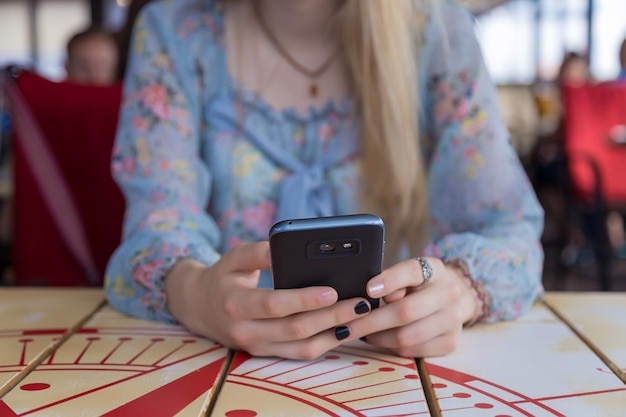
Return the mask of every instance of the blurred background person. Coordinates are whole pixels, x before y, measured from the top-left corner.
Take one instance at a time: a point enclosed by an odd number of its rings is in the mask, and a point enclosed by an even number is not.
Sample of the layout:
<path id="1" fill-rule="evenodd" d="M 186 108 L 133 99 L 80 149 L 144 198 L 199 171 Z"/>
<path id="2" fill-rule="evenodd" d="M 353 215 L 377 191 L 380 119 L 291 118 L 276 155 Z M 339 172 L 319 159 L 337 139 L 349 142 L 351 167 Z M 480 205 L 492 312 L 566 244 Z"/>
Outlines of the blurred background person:
<path id="1" fill-rule="evenodd" d="M 588 59 L 584 54 L 575 51 L 571 51 L 566 53 L 560 66 L 557 78 L 557 82 L 559 88 L 566 84 L 569 85 L 583 85 L 590 81 L 590 75 Z"/>
<path id="2" fill-rule="evenodd" d="M 554 120 L 554 128 L 539 136 L 532 153 L 529 173 L 539 199 L 545 211 L 545 225 L 543 241 L 547 245 L 555 245 L 560 249 L 560 261 L 562 265 L 569 266 L 576 264 L 586 264 L 593 261 L 592 251 L 586 247 L 583 233 L 573 220 L 568 208 L 566 191 L 563 186 L 565 173 L 565 153 L 563 145 L 564 133 L 564 114 L 561 99 L 561 90 L 564 85 L 576 85 L 581 86 L 592 81 L 586 55 L 573 51 L 568 51 L 564 55 L 555 80 L 549 83 L 543 83 L 540 88 L 545 92 L 538 102 L 540 116 Z"/>
<path id="3" fill-rule="evenodd" d="M 115 83 L 117 79 L 116 74 L 119 57 L 118 47 L 112 34 L 104 30 L 95 27 L 91 27 L 72 36 L 68 42 L 67 47 L 67 57 L 66 66 L 67 80 L 74 82 L 83 84 L 108 85 Z"/>

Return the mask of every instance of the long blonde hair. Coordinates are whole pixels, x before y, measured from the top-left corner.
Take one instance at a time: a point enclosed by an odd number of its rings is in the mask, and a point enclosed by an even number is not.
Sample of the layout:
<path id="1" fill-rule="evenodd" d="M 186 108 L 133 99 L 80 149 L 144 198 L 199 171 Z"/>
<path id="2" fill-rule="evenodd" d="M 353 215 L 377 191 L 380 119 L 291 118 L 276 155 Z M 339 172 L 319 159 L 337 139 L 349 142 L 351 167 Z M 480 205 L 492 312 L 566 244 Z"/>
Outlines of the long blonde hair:
<path id="1" fill-rule="evenodd" d="M 340 11 L 339 22 L 342 33 L 342 40 L 352 82 L 351 89 L 356 105 L 356 111 L 360 118 L 360 134 L 362 146 L 362 171 L 365 181 L 365 210 L 381 215 L 386 225 L 386 261 L 396 260 L 405 246 L 413 256 L 417 254 L 427 240 L 429 219 L 428 182 L 420 145 L 417 58 L 420 50 L 418 31 L 424 29 L 418 22 L 424 22 L 419 13 L 426 13 L 426 0 L 421 6 L 414 0 L 346 0 Z"/>

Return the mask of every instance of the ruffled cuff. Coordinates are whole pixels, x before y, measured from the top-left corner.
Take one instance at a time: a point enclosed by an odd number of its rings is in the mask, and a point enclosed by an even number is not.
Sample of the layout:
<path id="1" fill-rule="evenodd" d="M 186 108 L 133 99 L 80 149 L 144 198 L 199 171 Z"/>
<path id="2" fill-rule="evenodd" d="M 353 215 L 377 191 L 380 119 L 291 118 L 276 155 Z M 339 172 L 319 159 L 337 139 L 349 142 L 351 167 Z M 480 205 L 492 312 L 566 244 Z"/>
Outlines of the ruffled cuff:
<path id="1" fill-rule="evenodd" d="M 204 241 L 196 241 L 188 239 L 182 239 L 179 234 L 172 235 L 168 234 L 150 239 L 143 239 L 138 235 L 125 242 L 113 255 L 107 269 L 105 287 L 109 303 L 122 312 L 141 318 L 171 323 L 178 323 L 166 308 L 167 300 L 165 289 L 165 278 L 170 269 L 180 260 L 188 258 L 194 259 L 206 265 L 213 265 L 221 256 Z M 141 247 L 145 249 L 132 249 Z"/>
<path id="2" fill-rule="evenodd" d="M 477 306 L 473 316 L 468 322 L 464 323 L 464 327 L 471 327 L 476 323 L 482 320 L 488 316 L 492 305 L 491 295 L 486 290 L 484 286 L 484 282 L 475 280 L 473 278 L 466 263 L 462 260 L 458 258 L 451 258 L 453 259 L 443 260 L 443 261 L 446 266 L 452 266 L 461 272 L 463 277 L 473 292 L 477 302 Z"/>

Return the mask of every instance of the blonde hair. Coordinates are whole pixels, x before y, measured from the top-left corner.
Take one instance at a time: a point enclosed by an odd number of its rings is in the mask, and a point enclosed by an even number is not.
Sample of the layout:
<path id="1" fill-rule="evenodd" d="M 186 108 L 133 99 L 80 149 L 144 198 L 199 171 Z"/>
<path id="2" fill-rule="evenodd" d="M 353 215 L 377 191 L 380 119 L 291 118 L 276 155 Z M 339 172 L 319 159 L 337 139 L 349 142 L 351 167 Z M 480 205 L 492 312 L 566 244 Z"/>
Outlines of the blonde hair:
<path id="1" fill-rule="evenodd" d="M 428 182 L 420 145 L 417 59 L 419 52 L 419 23 L 425 21 L 426 4 L 420 5 L 414 0 L 346 0 L 339 15 L 343 46 L 352 81 L 351 89 L 356 105 L 356 111 L 360 118 L 360 129 L 365 198 L 364 209 L 382 217 L 386 225 L 386 261 L 391 262 L 398 259 L 401 250 L 407 248 L 412 255 L 416 255 L 422 248 L 427 238 L 429 221 Z"/>

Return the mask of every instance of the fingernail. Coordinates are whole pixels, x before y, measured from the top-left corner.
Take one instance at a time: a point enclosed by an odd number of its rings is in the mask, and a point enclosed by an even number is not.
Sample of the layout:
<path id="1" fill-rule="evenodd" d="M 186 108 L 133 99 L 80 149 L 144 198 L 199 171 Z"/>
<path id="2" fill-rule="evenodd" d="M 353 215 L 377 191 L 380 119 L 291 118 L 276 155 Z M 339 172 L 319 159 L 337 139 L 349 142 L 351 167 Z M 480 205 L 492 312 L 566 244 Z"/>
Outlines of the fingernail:
<path id="1" fill-rule="evenodd" d="M 350 335 L 350 331 L 348 327 L 344 326 L 339 326 L 335 328 L 335 334 L 336 338 L 340 341 L 346 338 Z"/>
<path id="2" fill-rule="evenodd" d="M 368 287 L 368 291 L 371 297 L 376 297 L 382 294 L 384 290 L 384 284 L 380 283 L 376 284 L 369 284 Z"/>
<path id="3" fill-rule="evenodd" d="M 326 301 L 331 299 L 335 299 L 336 297 L 336 291 L 332 290 L 327 290 L 320 294 L 320 298 L 322 301 Z"/>
<path id="4" fill-rule="evenodd" d="M 355 313 L 360 315 L 363 314 L 364 314 L 370 311 L 370 306 L 364 301 L 360 301 L 355 307 L 354 309 Z"/>

